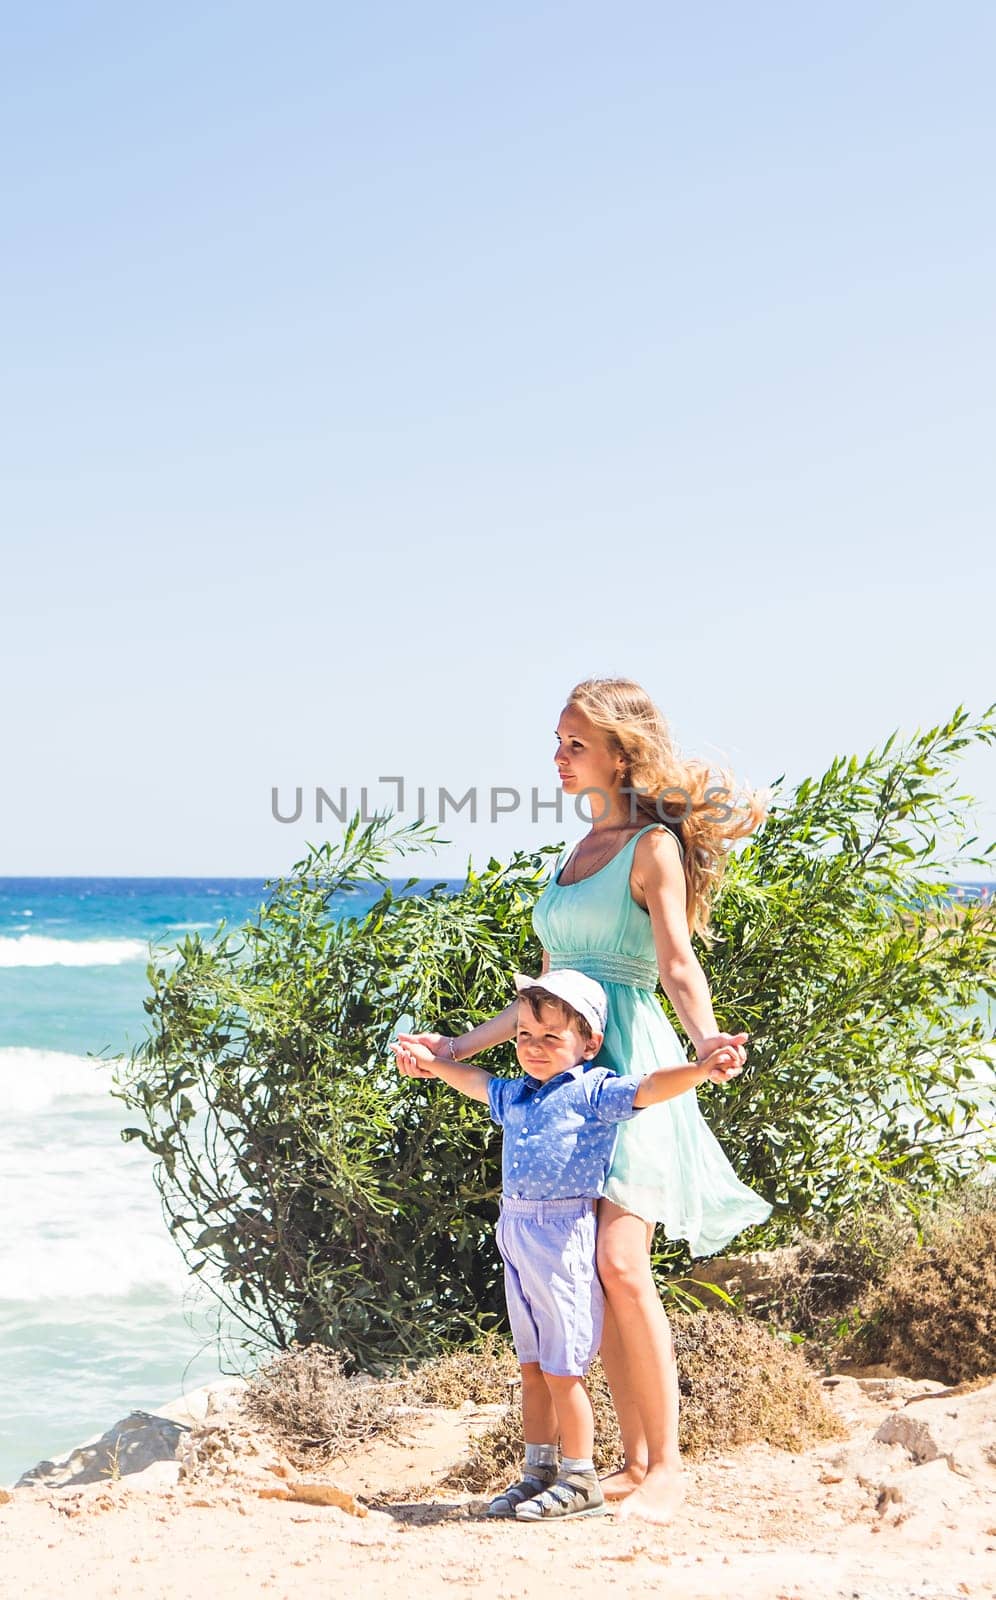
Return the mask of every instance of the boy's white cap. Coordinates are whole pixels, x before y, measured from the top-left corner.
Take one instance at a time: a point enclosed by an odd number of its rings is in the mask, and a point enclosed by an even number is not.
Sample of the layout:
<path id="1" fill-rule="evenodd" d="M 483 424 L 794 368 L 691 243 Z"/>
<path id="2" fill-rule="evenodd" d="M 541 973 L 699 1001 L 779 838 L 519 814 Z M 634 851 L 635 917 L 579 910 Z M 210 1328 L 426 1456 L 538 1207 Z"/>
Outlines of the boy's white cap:
<path id="1" fill-rule="evenodd" d="M 515 983 L 517 991 L 537 986 L 562 999 L 582 1015 L 594 1030 L 604 1034 L 606 1023 L 608 1006 L 606 993 L 600 984 L 576 969 L 557 968 L 535 978 L 521 973 L 515 973 Z"/>

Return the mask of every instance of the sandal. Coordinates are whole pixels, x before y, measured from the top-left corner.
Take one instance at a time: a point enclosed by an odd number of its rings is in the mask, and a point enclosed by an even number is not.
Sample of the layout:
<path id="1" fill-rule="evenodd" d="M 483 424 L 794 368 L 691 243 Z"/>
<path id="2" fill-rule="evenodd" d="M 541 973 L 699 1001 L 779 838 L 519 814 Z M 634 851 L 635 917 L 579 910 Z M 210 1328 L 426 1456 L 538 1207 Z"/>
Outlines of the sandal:
<path id="1" fill-rule="evenodd" d="M 538 1468 L 536 1472 L 528 1474 L 491 1500 L 485 1512 L 487 1517 L 510 1518 L 516 1516 L 516 1510 L 519 1505 L 540 1495 L 554 1483 L 556 1476 L 556 1468 L 547 1469 Z"/>
<path id="2" fill-rule="evenodd" d="M 609 1514 L 609 1508 L 605 1501 L 597 1478 L 589 1478 L 587 1474 L 582 1477 L 560 1477 L 548 1488 L 516 1507 L 514 1514 L 518 1521 L 536 1521 L 570 1517 L 577 1518 Z"/>

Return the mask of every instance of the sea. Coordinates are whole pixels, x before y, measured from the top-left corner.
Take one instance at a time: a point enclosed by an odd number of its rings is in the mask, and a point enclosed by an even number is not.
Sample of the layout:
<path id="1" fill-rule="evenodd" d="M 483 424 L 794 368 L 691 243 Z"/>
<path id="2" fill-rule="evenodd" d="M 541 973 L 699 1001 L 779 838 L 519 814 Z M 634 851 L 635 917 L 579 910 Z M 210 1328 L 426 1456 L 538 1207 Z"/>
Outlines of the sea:
<path id="1" fill-rule="evenodd" d="M 124 1143 L 119 1131 L 136 1117 L 109 1093 L 113 1063 L 142 1041 L 148 1020 L 143 1008 L 151 946 L 162 952 L 194 930 L 209 938 L 222 920 L 233 927 L 250 918 L 265 898 L 264 879 L 0 878 L 0 1397 L 0 1485 L 8 1486 L 42 1459 L 57 1457 L 137 1408 L 152 1411 L 183 1393 L 251 1366 L 208 1289 L 187 1271 L 166 1227 L 152 1173 L 154 1158 L 136 1141 Z M 361 913 L 380 891 L 368 885 L 344 902 L 351 914 Z M 992 895 L 993 884 L 960 884 L 958 898 Z"/>
<path id="2" fill-rule="evenodd" d="M 128 1054 L 146 1035 L 147 966 L 153 946 L 161 957 L 193 930 L 209 938 L 222 920 L 231 928 L 249 919 L 266 897 L 264 879 L 0 878 L 0 1400 L 0 1485 L 9 1486 L 23 1471 L 98 1434 L 133 1409 L 151 1410 L 218 1377 L 245 1370 L 248 1359 L 236 1343 L 241 1331 L 219 1317 L 218 1300 L 186 1268 L 167 1229 L 152 1172 L 156 1160 L 138 1141 L 122 1142 L 120 1129 L 139 1120 L 110 1090 L 114 1059 Z M 361 914 L 380 892 L 367 884 L 342 902 L 351 914 Z"/>

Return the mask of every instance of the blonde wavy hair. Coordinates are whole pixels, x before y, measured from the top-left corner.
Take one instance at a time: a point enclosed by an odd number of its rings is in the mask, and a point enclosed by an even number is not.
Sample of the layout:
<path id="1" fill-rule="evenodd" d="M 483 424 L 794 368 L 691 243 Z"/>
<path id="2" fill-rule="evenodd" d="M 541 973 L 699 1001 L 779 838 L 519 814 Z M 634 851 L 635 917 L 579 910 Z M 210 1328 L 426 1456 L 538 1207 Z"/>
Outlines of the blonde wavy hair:
<path id="1" fill-rule="evenodd" d="M 643 688 L 632 680 L 608 677 L 583 680 L 571 690 L 566 704 L 575 707 L 607 735 L 609 747 L 625 758 L 624 785 L 641 792 L 631 796 L 635 822 L 668 821 L 684 846 L 687 921 L 690 934 L 698 933 L 708 946 L 711 942 L 709 930 L 712 908 L 723 879 L 731 843 L 758 830 L 770 810 L 771 790 L 739 789 L 731 772 L 682 755 L 676 746 L 666 719 Z"/>

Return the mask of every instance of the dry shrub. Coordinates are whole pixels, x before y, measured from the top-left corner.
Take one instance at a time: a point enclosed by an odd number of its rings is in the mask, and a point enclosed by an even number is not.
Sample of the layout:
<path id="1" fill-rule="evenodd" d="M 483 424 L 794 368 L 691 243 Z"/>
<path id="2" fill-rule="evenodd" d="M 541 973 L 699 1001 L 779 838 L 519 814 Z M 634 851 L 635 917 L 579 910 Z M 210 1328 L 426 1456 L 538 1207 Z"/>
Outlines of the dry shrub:
<path id="1" fill-rule="evenodd" d="M 505 1483 L 513 1474 L 517 1477 L 524 1453 L 520 1410 L 511 1404 L 489 1429 L 474 1439 L 468 1459 L 451 1470 L 442 1480 L 442 1486 L 480 1494 L 489 1493 Z"/>
<path id="2" fill-rule="evenodd" d="M 610 1471 L 623 1464 L 622 1442 L 618 1421 L 604 1369 L 600 1360 L 596 1358 L 589 1372 L 587 1384 L 592 1403 L 595 1423 L 595 1445 L 594 1460 L 599 1471 Z"/>
<path id="3" fill-rule="evenodd" d="M 751 1297 L 746 1308 L 750 1314 L 774 1327 L 804 1336 L 806 1356 L 812 1365 L 830 1372 L 845 1359 L 867 1361 L 893 1359 L 880 1354 L 885 1345 L 864 1323 L 872 1305 L 879 1317 L 893 1272 L 903 1276 L 904 1264 L 918 1261 L 925 1247 L 949 1237 L 950 1231 L 977 1218 L 996 1218 L 996 1184 L 972 1178 L 920 1206 L 919 1222 L 899 1201 L 880 1200 L 822 1227 L 816 1218 L 806 1231 L 798 1229 L 786 1247 L 770 1253 L 762 1293 Z M 982 1239 L 991 1224 L 982 1221 Z M 970 1226 L 967 1239 L 975 1237 Z"/>
<path id="4" fill-rule="evenodd" d="M 979 1208 L 959 1216 L 949 1216 L 932 1227 L 925 1245 L 903 1254 L 866 1298 L 863 1308 L 866 1319 L 849 1341 L 845 1352 L 858 1360 L 888 1363 L 910 1376 L 954 1384 L 996 1373 L 996 1209 Z"/>
<path id="5" fill-rule="evenodd" d="M 861 1319 L 858 1307 L 863 1296 L 883 1278 L 894 1262 L 916 1245 L 916 1221 L 899 1205 L 879 1204 L 836 1220 L 828 1230 L 813 1235 L 798 1231 L 788 1246 L 772 1253 L 763 1294 L 749 1303 L 750 1314 L 774 1328 L 804 1336 L 806 1358 L 812 1366 L 829 1370 L 840 1357 L 840 1342 Z"/>
<path id="6" fill-rule="evenodd" d="M 758 1323 L 723 1312 L 672 1313 L 671 1318 L 681 1393 L 679 1439 L 682 1451 L 693 1458 L 721 1452 L 755 1440 L 765 1440 L 776 1447 L 797 1452 L 815 1440 L 846 1436 L 846 1429 L 824 1399 L 801 1355 Z M 447 1483 L 479 1494 L 491 1491 L 520 1469 L 523 1452 L 521 1413 L 513 1406 L 473 1443 L 470 1459 L 448 1476 Z M 594 1362 L 587 1381 L 596 1419 L 595 1465 L 600 1472 L 609 1471 L 622 1463 L 621 1442 L 611 1398 L 600 1362 Z"/>
<path id="7" fill-rule="evenodd" d="M 770 1289 L 763 1303 L 751 1309 L 779 1326 L 808 1336 L 821 1330 L 828 1319 L 836 1319 L 854 1305 L 862 1292 L 881 1279 L 893 1261 L 916 1242 L 916 1226 L 909 1214 L 896 1207 L 864 1211 L 841 1220 L 824 1236 L 796 1236 L 791 1248 L 777 1253 L 772 1261 Z"/>
<path id="8" fill-rule="evenodd" d="M 519 1396 L 488 1430 L 474 1440 L 468 1460 L 454 1468 L 443 1481 L 444 1485 L 476 1493 L 487 1493 L 512 1476 L 518 1476 L 524 1453 Z M 594 1463 L 599 1471 L 609 1471 L 621 1461 L 621 1441 L 611 1397 L 600 1361 L 595 1359 L 586 1380 L 595 1415 L 595 1436 Z"/>
<path id="9" fill-rule="evenodd" d="M 342 1354 L 315 1343 L 306 1347 L 296 1346 L 275 1356 L 249 1378 L 242 1400 L 243 1413 L 263 1428 L 296 1466 L 334 1458 L 350 1446 L 393 1429 L 394 1397 L 391 1387 L 362 1377 L 346 1378 Z"/>
<path id="10" fill-rule="evenodd" d="M 519 1370 L 514 1350 L 508 1339 L 489 1332 L 477 1343 L 432 1359 L 406 1375 L 400 1386 L 399 1398 L 410 1405 L 434 1405 L 457 1408 L 467 1400 L 480 1405 L 498 1403 L 509 1400 L 509 1383 L 518 1380 Z"/>
<path id="11" fill-rule="evenodd" d="M 826 1401 L 801 1353 L 749 1317 L 737 1317 L 724 1312 L 704 1311 L 671 1318 L 678 1363 L 681 1406 L 679 1439 L 682 1450 L 694 1458 L 762 1439 L 774 1447 L 797 1453 L 818 1439 L 845 1437 L 847 1431 Z"/>

